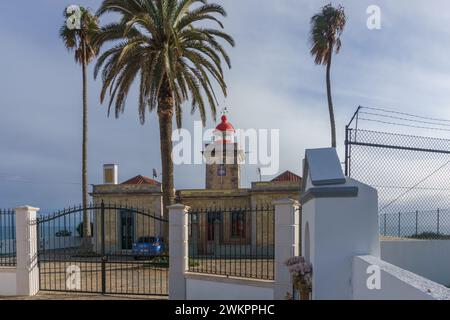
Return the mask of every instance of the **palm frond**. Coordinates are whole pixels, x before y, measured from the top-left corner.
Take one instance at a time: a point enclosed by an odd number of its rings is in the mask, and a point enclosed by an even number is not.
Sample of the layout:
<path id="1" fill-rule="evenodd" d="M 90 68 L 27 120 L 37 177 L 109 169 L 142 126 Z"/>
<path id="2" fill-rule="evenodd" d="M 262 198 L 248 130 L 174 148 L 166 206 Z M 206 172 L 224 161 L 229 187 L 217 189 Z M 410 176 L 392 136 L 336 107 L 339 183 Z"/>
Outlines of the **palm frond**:
<path id="1" fill-rule="evenodd" d="M 311 19 L 311 36 L 310 40 L 311 44 L 311 48 L 310 52 L 312 56 L 314 56 L 316 64 L 327 64 L 328 58 L 334 51 L 339 52 L 342 44 L 340 37 L 345 27 L 346 21 L 345 9 L 341 6 L 334 8 L 330 3 L 321 9 L 321 12 L 315 15 Z"/>
<path id="2" fill-rule="evenodd" d="M 207 104 L 213 118 L 216 118 L 218 102 L 213 82 L 217 83 L 222 92 L 226 97 L 227 89 L 222 68 L 222 61 L 231 68 L 231 62 L 223 44 L 235 45 L 234 39 L 222 30 L 200 27 L 196 24 L 206 21 L 214 21 L 222 29 L 223 25 L 219 18 L 227 16 L 223 6 L 210 3 L 206 0 L 104 0 L 97 13 L 100 17 L 108 13 L 119 15 L 119 21 L 104 26 L 94 40 L 95 45 L 115 44 L 110 49 L 106 49 L 99 58 L 94 70 L 95 77 L 102 74 L 101 102 L 109 91 L 109 107 L 114 107 L 116 117 L 124 112 L 126 99 L 134 81 L 139 77 L 139 87 L 138 110 L 140 122 L 144 123 L 147 106 L 149 111 L 157 110 L 166 112 L 168 107 L 175 115 L 178 128 L 182 126 L 182 109 L 185 102 L 191 100 L 191 112 L 198 111 L 204 125 L 207 118 Z"/>

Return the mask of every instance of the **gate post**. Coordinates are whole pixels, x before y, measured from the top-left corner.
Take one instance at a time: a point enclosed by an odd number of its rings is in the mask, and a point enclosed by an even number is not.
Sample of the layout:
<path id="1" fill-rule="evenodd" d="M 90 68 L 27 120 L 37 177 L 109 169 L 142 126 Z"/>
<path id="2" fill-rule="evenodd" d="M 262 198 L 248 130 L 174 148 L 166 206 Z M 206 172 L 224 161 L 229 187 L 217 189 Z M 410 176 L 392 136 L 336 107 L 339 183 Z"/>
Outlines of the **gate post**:
<path id="1" fill-rule="evenodd" d="M 189 259 L 188 254 L 188 212 L 190 208 L 181 204 L 176 204 L 168 207 L 169 213 L 169 256 L 170 254 L 169 263 L 169 299 L 174 300 L 186 300 L 186 285 L 185 274 L 188 270 L 188 263 Z"/>
<path id="2" fill-rule="evenodd" d="M 16 285 L 17 295 L 22 296 L 31 296 L 36 295 L 39 291 L 39 280 L 38 257 L 38 247 L 37 222 L 36 220 L 39 209 L 28 206 L 24 206 L 15 209 L 16 219 L 16 271 Z"/>
<path id="3" fill-rule="evenodd" d="M 282 199 L 273 202 L 275 209 L 275 267 L 274 300 L 284 300 L 287 294 L 292 292 L 292 280 L 287 267 L 285 264 L 286 260 L 294 256 L 298 256 L 300 253 L 299 236 L 300 238 L 300 223 L 299 202 L 291 199 Z"/>

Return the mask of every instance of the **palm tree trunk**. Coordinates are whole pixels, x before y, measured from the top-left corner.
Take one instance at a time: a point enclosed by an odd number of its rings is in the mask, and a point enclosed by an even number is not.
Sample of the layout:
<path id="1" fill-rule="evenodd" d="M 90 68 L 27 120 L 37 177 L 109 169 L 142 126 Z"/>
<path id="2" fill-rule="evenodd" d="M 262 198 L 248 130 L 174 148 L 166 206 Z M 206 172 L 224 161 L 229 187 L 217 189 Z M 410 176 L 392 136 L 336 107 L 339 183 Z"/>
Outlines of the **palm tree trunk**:
<path id="1" fill-rule="evenodd" d="M 168 219 L 168 211 L 167 207 L 174 203 L 175 198 L 173 173 L 174 167 L 172 157 L 172 139 L 173 117 L 173 111 L 174 101 L 168 83 L 162 91 L 161 97 L 159 100 L 158 112 L 160 131 L 161 160 L 162 166 L 162 177 L 163 199 L 163 215 L 165 219 Z M 165 243 L 167 249 L 169 241 L 168 223 L 164 223 L 163 234 Z"/>
<path id="2" fill-rule="evenodd" d="M 331 131 L 331 135 L 332 147 L 336 149 L 336 129 L 334 113 L 332 98 L 331 89 L 331 78 L 330 71 L 331 73 L 332 53 L 333 53 L 332 49 L 333 47 L 331 43 L 330 45 L 330 49 L 331 47 L 328 57 L 326 74 L 327 90 L 328 105 L 330 118 Z"/>
<path id="3" fill-rule="evenodd" d="M 87 209 L 88 205 L 88 189 L 87 166 L 87 156 L 88 134 L 88 112 L 87 89 L 87 70 L 86 51 L 86 47 L 84 43 L 82 44 L 83 54 L 82 68 L 83 86 L 83 115 L 82 152 L 82 194 L 83 216 L 83 243 L 84 247 L 90 249 L 91 241 L 91 226 L 90 222 L 89 213 Z"/>

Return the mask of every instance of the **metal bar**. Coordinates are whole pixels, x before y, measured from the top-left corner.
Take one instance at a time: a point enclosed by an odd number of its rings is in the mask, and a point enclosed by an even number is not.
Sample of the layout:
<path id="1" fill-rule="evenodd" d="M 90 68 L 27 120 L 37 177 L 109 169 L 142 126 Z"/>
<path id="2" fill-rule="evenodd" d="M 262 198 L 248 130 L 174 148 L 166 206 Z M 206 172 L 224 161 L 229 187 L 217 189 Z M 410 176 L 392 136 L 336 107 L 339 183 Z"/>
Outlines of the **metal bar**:
<path id="1" fill-rule="evenodd" d="M 361 108 L 362 110 L 362 106 L 358 106 L 357 110 L 356 110 L 347 126 L 350 127 L 352 123 L 357 116 L 360 110 Z"/>
<path id="2" fill-rule="evenodd" d="M 350 127 L 346 126 L 345 131 L 345 176 L 349 177 L 349 140 L 348 142 L 349 134 L 349 128 Z"/>
<path id="3" fill-rule="evenodd" d="M 102 292 L 103 295 L 106 294 L 106 262 L 107 258 L 105 255 L 105 208 L 104 203 L 102 200 L 101 209 L 101 257 L 102 255 L 101 272 Z"/>
<path id="4" fill-rule="evenodd" d="M 349 141 L 349 145 L 354 145 L 372 147 L 380 148 L 393 149 L 423 152 L 435 153 L 446 154 L 450 154 L 450 151 L 444 150 L 431 149 L 421 148 L 405 147 L 393 145 L 377 144 L 368 143 L 356 142 Z"/>
<path id="5" fill-rule="evenodd" d="M 416 210 L 415 219 L 415 234 L 418 235 L 418 210 Z"/>
<path id="6" fill-rule="evenodd" d="M 440 232 L 440 210 L 438 207 L 437 212 L 437 233 L 439 236 Z"/>

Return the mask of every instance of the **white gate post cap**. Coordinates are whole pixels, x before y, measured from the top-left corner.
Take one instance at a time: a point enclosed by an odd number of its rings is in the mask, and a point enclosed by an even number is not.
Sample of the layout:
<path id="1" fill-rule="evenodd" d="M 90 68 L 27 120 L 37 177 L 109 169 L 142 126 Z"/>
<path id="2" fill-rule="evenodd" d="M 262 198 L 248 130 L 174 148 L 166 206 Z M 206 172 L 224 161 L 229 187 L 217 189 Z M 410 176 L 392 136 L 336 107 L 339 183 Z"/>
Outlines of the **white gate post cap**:
<path id="1" fill-rule="evenodd" d="M 190 210 L 190 208 L 191 207 L 180 204 L 176 204 L 168 206 L 167 205 L 167 209 L 172 210 L 182 210 L 184 209 L 186 211 Z"/>
<path id="2" fill-rule="evenodd" d="M 285 199 L 281 199 L 275 200 L 271 203 L 276 206 L 279 205 L 299 205 L 299 202 L 296 200 L 289 198 L 283 198 Z"/>
<path id="3" fill-rule="evenodd" d="M 15 210 L 22 211 L 40 211 L 40 208 L 38 208 L 26 205 L 27 206 L 21 206 L 16 208 Z"/>

